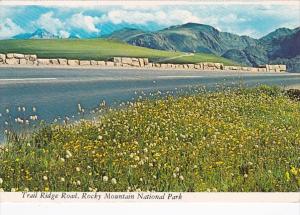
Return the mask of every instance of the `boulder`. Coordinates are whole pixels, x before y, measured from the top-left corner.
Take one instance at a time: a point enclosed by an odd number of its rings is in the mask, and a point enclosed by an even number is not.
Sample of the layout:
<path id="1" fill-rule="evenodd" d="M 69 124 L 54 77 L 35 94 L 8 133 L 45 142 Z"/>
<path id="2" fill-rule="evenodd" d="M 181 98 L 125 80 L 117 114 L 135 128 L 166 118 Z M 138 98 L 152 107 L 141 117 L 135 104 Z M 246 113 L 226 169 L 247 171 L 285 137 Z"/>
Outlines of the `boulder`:
<path id="1" fill-rule="evenodd" d="M 149 64 L 149 59 L 147 58 L 143 58 L 144 64 L 147 65 Z"/>
<path id="2" fill-rule="evenodd" d="M 153 67 L 153 63 L 148 63 L 147 66 L 149 67 Z"/>
<path id="3" fill-rule="evenodd" d="M 1 62 L 4 63 L 5 62 L 6 56 L 5 54 L 0 54 L 0 64 Z"/>
<path id="4" fill-rule="evenodd" d="M 140 67 L 144 67 L 145 66 L 144 59 L 143 58 L 139 58 L 139 63 Z"/>
<path id="5" fill-rule="evenodd" d="M 131 65 L 132 63 L 132 59 L 127 57 L 122 57 L 124 58 L 120 58 L 122 59 L 122 63 L 125 64 Z"/>
<path id="6" fill-rule="evenodd" d="M 69 60 L 67 61 L 68 65 L 73 66 L 78 66 L 79 64 L 79 60 Z"/>
<path id="7" fill-rule="evenodd" d="M 258 68 L 258 72 L 267 72 L 267 69 L 265 68 Z"/>
<path id="8" fill-rule="evenodd" d="M 67 65 L 68 63 L 67 64 L 67 59 L 65 59 L 59 58 L 58 61 L 60 65 Z"/>
<path id="9" fill-rule="evenodd" d="M 37 55 L 29 55 L 29 60 L 32 61 L 36 61 L 37 59 Z"/>
<path id="10" fill-rule="evenodd" d="M 114 63 L 122 63 L 122 61 L 121 57 L 114 57 L 113 60 Z"/>
<path id="11" fill-rule="evenodd" d="M 39 59 L 41 58 L 37 59 L 37 64 L 40 65 L 49 65 L 50 63 L 50 59 Z"/>
<path id="12" fill-rule="evenodd" d="M 24 59 L 20 59 L 20 60 L 19 64 L 24 65 L 26 65 L 28 60 Z"/>
<path id="13" fill-rule="evenodd" d="M 193 64 L 188 64 L 188 68 L 190 69 L 194 69 L 195 67 L 195 65 Z"/>
<path id="14" fill-rule="evenodd" d="M 215 64 L 215 68 L 220 70 L 225 66 L 221 63 L 215 63 L 214 66 Z"/>
<path id="15" fill-rule="evenodd" d="M 135 67 L 140 67 L 140 64 L 138 60 L 137 61 L 133 60 L 131 65 Z"/>
<path id="16" fill-rule="evenodd" d="M 105 66 L 105 61 L 97 61 L 97 64 L 100 66 Z"/>
<path id="17" fill-rule="evenodd" d="M 50 59 L 50 64 L 55 65 L 59 65 L 60 64 L 58 60 L 59 59 Z"/>
<path id="18" fill-rule="evenodd" d="M 280 70 L 285 71 L 286 71 L 286 65 L 279 65 Z"/>
<path id="19" fill-rule="evenodd" d="M 201 69 L 200 65 L 199 64 L 195 64 L 194 68 L 195 66 L 195 69 L 199 69 L 197 70 Z"/>
<path id="20" fill-rule="evenodd" d="M 93 60 L 91 60 L 91 65 L 94 65 L 92 66 L 98 65 L 97 61 Z"/>
<path id="21" fill-rule="evenodd" d="M 12 58 L 7 58 L 6 60 L 6 64 L 12 65 L 16 65 L 20 63 L 20 59 Z"/>
<path id="22" fill-rule="evenodd" d="M 160 64 L 161 66 L 161 68 L 167 68 L 167 64 Z"/>
<path id="23" fill-rule="evenodd" d="M 114 66 L 114 62 L 108 61 L 106 62 L 106 66 L 113 67 Z"/>
<path id="24" fill-rule="evenodd" d="M 91 65 L 91 61 L 87 60 L 80 60 L 79 63 L 80 66 L 86 66 Z"/>
<path id="25" fill-rule="evenodd" d="M 13 54 L 14 58 L 20 59 L 24 59 L 26 57 L 24 56 L 26 55 L 22 54 L 15 53 Z"/>
<path id="26" fill-rule="evenodd" d="M 7 53 L 6 56 L 6 58 L 10 59 L 14 58 L 14 54 L 12 53 Z"/>

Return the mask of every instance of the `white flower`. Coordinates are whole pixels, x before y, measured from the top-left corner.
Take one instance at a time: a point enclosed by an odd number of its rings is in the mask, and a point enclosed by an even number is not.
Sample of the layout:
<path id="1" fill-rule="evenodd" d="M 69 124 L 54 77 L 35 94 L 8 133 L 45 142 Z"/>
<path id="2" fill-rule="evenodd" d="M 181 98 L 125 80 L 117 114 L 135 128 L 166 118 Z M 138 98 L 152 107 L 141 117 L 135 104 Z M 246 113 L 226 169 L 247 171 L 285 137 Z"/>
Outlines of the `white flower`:
<path id="1" fill-rule="evenodd" d="M 173 173 L 173 177 L 176 178 L 177 177 L 176 173 Z"/>
<path id="2" fill-rule="evenodd" d="M 33 112 L 36 112 L 36 107 L 34 107 L 32 108 Z"/>
<path id="3" fill-rule="evenodd" d="M 111 184 L 116 184 L 117 182 L 118 181 L 114 178 L 112 178 L 111 182 L 113 183 Z"/>
<path id="4" fill-rule="evenodd" d="M 26 110 L 26 108 L 24 107 L 22 107 L 22 111 L 25 112 Z"/>
<path id="5" fill-rule="evenodd" d="M 10 112 L 8 108 L 7 107 L 6 112 L 8 114 Z"/>
<path id="6" fill-rule="evenodd" d="M 65 182 L 65 180 L 62 176 L 60 180 L 61 182 Z"/>
<path id="7" fill-rule="evenodd" d="M 108 180 L 108 176 L 103 176 L 103 181 L 107 182 Z"/>
<path id="8" fill-rule="evenodd" d="M 48 177 L 47 176 L 43 176 L 43 180 L 46 180 L 44 181 L 48 180 Z"/>
<path id="9" fill-rule="evenodd" d="M 15 188 L 11 188 L 11 192 L 16 192 L 16 189 Z"/>
<path id="10" fill-rule="evenodd" d="M 61 161 L 64 162 L 65 162 L 65 159 L 64 158 L 60 158 Z"/>
<path id="11" fill-rule="evenodd" d="M 68 150 L 66 150 L 66 158 L 68 158 L 72 157 L 72 153 Z"/>
<path id="12" fill-rule="evenodd" d="M 102 140 L 103 138 L 100 134 L 98 137 L 99 140 Z"/>
<path id="13" fill-rule="evenodd" d="M 244 174 L 244 178 L 247 178 L 249 176 L 246 174 Z"/>
<path id="14" fill-rule="evenodd" d="M 2 188 L 0 188 L 0 192 L 4 192 L 4 189 Z"/>
<path id="15" fill-rule="evenodd" d="M 0 184 L 4 183 L 3 182 L 3 179 L 1 177 L 0 179 Z"/>
<path id="16" fill-rule="evenodd" d="M 25 187 L 27 188 L 24 188 L 24 192 L 29 192 L 29 188 Z"/>
<path id="17" fill-rule="evenodd" d="M 81 185 L 81 183 L 78 179 L 76 183 L 78 186 Z"/>
<path id="18" fill-rule="evenodd" d="M 76 171 L 79 172 L 80 170 L 80 168 L 78 167 L 76 167 Z"/>
<path id="19" fill-rule="evenodd" d="M 183 181 L 184 179 L 185 178 L 181 175 L 180 174 L 179 179 Z"/>
<path id="20" fill-rule="evenodd" d="M 179 172 L 179 167 L 176 167 L 175 170 L 177 172 Z"/>

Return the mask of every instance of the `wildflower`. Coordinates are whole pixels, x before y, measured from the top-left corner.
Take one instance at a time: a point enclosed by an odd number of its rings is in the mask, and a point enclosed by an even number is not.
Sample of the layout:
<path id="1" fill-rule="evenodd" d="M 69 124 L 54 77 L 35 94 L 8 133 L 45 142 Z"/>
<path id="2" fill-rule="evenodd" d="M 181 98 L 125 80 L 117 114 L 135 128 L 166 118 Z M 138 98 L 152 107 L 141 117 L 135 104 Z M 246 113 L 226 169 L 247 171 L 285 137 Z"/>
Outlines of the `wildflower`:
<path id="1" fill-rule="evenodd" d="M 0 188 L 0 192 L 4 192 L 4 189 L 2 188 Z"/>
<path id="2" fill-rule="evenodd" d="M 286 171 L 285 176 L 286 181 L 290 181 L 290 175 L 288 171 L 287 173 Z"/>
<path id="3" fill-rule="evenodd" d="M 0 179 L 0 184 L 4 183 L 3 182 L 3 179 L 1 177 Z"/>
<path id="4" fill-rule="evenodd" d="M 273 172 L 270 170 L 268 170 L 268 173 L 271 174 Z"/>
<path id="5" fill-rule="evenodd" d="M 179 179 L 183 181 L 184 179 L 185 178 L 181 175 L 180 174 Z"/>
<path id="6" fill-rule="evenodd" d="M 117 182 L 118 181 L 114 178 L 112 178 L 111 182 L 113 183 L 111 184 L 116 184 Z"/>
<path id="7" fill-rule="evenodd" d="M 46 192 L 50 191 L 49 190 L 49 187 L 45 187 L 44 190 Z"/>
<path id="8" fill-rule="evenodd" d="M 81 183 L 78 179 L 76 183 L 79 187 L 81 184 Z"/>
<path id="9" fill-rule="evenodd" d="M 61 182 L 65 182 L 65 180 L 62 176 L 60 179 Z"/>
<path id="10" fill-rule="evenodd" d="M 155 175 L 152 176 L 154 177 L 152 178 L 157 179 L 157 176 Z"/>
<path id="11" fill-rule="evenodd" d="M 48 180 L 48 177 L 47 176 L 43 176 L 43 180 L 46 180 L 44 181 Z"/>
<path id="12" fill-rule="evenodd" d="M 7 108 L 6 111 L 7 114 L 11 111 Z"/>
<path id="13" fill-rule="evenodd" d="M 15 188 L 11 188 L 11 192 L 16 192 L 16 189 Z"/>
<path id="14" fill-rule="evenodd" d="M 61 161 L 64 162 L 65 162 L 65 159 L 64 158 L 60 158 Z"/>
<path id="15" fill-rule="evenodd" d="M 108 181 L 108 176 L 103 176 L 103 181 L 106 182 Z"/>
<path id="16" fill-rule="evenodd" d="M 80 170 L 80 168 L 78 167 L 76 167 L 76 171 L 79 172 Z"/>
<path id="17" fill-rule="evenodd" d="M 72 157 L 72 153 L 68 150 L 66 150 L 66 158 L 68 158 Z"/>
<path id="18" fill-rule="evenodd" d="M 292 167 L 290 171 L 292 174 L 296 176 L 298 173 L 297 169 L 294 167 Z"/>
<path id="19" fill-rule="evenodd" d="M 36 107 L 33 107 L 32 110 L 34 112 L 36 112 Z"/>
<path id="20" fill-rule="evenodd" d="M 244 178 L 248 178 L 248 174 L 244 174 Z"/>
<path id="21" fill-rule="evenodd" d="M 180 171 L 179 167 L 176 167 L 175 170 L 175 172 L 179 172 Z"/>
<path id="22" fill-rule="evenodd" d="M 103 138 L 100 134 L 98 137 L 99 140 L 102 140 Z"/>
<path id="23" fill-rule="evenodd" d="M 24 188 L 24 192 L 29 192 L 29 188 L 25 187 L 27 188 Z"/>

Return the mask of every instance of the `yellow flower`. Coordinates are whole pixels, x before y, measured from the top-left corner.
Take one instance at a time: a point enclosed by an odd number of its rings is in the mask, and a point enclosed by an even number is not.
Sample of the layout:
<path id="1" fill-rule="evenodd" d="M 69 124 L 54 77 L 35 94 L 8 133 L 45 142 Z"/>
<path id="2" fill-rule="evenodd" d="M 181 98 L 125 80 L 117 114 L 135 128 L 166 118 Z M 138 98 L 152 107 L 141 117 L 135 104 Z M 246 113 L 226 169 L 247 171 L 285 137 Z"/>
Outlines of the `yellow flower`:
<path id="1" fill-rule="evenodd" d="M 285 177 L 286 181 L 290 181 L 290 175 L 288 171 L 285 173 Z"/>

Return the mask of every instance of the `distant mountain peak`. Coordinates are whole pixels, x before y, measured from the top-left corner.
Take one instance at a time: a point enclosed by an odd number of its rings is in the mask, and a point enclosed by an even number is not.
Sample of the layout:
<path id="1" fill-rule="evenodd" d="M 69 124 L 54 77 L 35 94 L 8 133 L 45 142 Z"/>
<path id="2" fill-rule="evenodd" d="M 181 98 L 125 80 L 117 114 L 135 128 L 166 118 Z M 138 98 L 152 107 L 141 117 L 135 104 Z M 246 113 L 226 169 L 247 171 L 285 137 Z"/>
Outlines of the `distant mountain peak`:
<path id="1" fill-rule="evenodd" d="M 46 30 L 47 29 L 41 28 L 36 29 L 33 33 L 30 33 L 20 34 L 13 37 L 15 39 L 52 39 L 59 38 L 59 36 L 53 34 Z"/>

